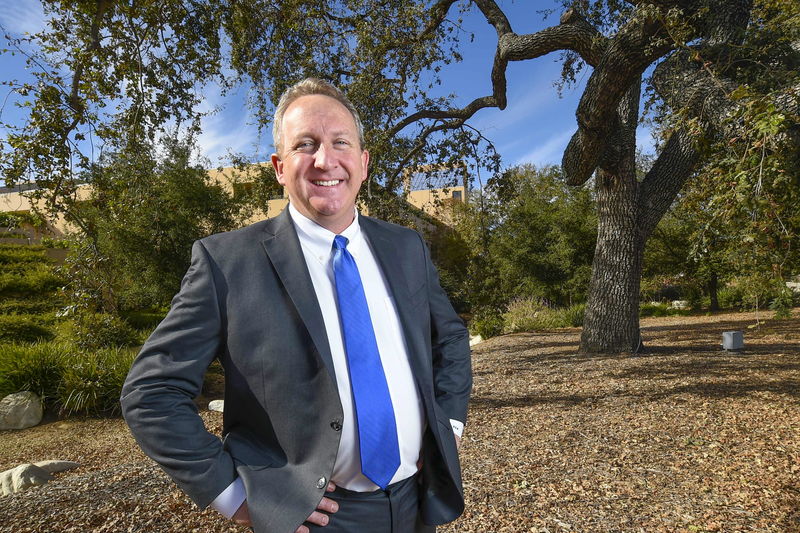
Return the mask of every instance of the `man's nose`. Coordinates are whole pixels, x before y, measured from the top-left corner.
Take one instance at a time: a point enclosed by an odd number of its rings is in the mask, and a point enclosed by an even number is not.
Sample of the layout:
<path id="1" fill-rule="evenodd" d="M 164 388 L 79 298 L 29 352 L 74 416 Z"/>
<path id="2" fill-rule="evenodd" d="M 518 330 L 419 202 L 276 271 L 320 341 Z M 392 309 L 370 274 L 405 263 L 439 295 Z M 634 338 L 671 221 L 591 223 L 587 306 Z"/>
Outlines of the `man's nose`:
<path id="1" fill-rule="evenodd" d="M 320 143 L 314 155 L 314 167 L 323 170 L 331 169 L 335 164 L 335 156 L 330 146 L 323 143 Z"/>

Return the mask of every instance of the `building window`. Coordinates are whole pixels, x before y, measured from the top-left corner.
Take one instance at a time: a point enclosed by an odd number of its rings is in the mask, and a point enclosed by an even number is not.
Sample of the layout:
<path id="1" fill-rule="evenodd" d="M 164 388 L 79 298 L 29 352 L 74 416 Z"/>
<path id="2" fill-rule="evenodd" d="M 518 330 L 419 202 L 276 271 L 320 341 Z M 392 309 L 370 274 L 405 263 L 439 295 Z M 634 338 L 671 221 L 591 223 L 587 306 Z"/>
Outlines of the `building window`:
<path id="1" fill-rule="evenodd" d="M 462 191 L 458 190 L 454 190 L 452 194 L 452 198 L 455 200 L 462 200 Z"/>

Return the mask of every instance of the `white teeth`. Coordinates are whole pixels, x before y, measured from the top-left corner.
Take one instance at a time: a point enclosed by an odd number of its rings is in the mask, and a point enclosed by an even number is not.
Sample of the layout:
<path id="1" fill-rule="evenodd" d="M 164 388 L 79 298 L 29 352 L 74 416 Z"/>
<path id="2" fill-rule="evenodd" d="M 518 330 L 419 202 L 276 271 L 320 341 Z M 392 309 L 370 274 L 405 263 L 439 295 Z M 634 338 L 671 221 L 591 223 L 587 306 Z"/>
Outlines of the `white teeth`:
<path id="1" fill-rule="evenodd" d="M 338 184 L 340 180 L 331 180 L 327 181 L 317 181 L 313 182 L 317 185 L 322 186 L 333 186 Z"/>

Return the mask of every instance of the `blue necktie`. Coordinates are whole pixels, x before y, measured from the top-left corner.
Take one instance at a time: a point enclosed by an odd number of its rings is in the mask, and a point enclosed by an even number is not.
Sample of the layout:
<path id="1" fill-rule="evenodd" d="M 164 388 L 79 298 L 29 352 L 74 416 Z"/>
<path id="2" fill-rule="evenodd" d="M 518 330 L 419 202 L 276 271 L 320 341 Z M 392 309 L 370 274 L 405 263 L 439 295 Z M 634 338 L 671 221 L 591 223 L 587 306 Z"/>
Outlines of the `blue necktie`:
<path id="1" fill-rule="evenodd" d="M 338 234 L 334 239 L 334 248 L 333 266 L 340 317 L 343 333 L 358 430 L 362 474 L 384 490 L 399 467 L 400 461 L 396 424 L 393 407 L 379 353 L 364 291 L 358 269 L 353 257 L 347 250 L 348 239 Z"/>

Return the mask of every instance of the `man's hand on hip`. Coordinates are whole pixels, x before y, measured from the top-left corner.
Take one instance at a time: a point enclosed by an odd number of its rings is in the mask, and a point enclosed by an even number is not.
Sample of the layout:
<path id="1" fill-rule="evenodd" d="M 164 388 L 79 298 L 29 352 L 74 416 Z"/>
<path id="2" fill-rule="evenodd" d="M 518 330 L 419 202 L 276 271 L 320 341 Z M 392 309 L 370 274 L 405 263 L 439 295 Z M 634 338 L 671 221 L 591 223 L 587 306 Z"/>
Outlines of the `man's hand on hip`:
<path id="1" fill-rule="evenodd" d="M 326 497 L 323 497 L 316 509 L 305 521 L 318 526 L 326 526 L 330 519 L 328 515 L 337 512 L 339 508 L 338 503 L 333 500 Z M 310 530 L 304 525 L 302 525 L 296 529 L 295 533 L 310 533 Z M 336 488 L 336 484 L 329 482 L 325 492 L 333 492 Z"/>

